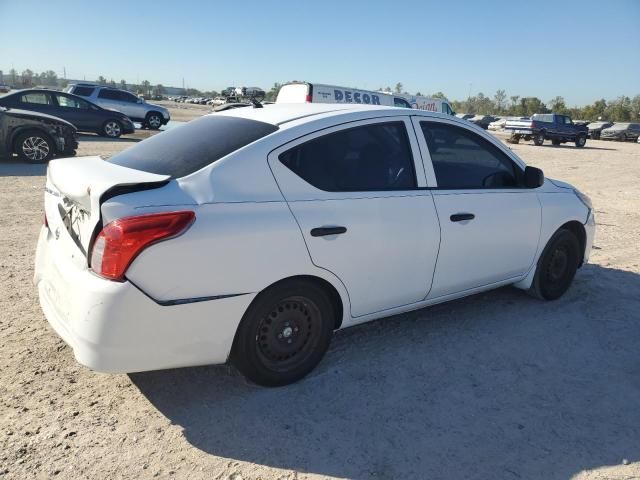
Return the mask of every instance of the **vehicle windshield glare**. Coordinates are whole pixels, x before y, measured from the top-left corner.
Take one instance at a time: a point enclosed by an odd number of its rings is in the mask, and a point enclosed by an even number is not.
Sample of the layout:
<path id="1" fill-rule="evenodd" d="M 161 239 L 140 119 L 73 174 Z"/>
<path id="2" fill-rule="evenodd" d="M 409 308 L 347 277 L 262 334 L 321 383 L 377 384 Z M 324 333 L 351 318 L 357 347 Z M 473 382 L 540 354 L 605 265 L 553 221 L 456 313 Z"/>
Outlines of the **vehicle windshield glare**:
<path id="1" fill-rule="evenodd" d="M 244 118 L 212 114 L 202 117 L 154 136 L 135 145 L 110 158 L 108 162 L 134 169 L 162 175 L 168 175 L 174 178 L 180 178 L 195 172 L 237 150 L 278 130 L 276 125 Z"/>

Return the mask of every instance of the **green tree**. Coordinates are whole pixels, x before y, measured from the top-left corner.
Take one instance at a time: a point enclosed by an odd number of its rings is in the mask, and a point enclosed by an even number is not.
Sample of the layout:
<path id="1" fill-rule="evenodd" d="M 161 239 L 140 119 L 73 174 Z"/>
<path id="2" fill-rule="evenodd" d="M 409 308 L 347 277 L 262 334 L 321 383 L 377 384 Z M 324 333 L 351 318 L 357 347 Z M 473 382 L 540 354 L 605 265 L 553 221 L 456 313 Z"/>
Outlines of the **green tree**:
<path id="1" fill-rule="evenodd" d="M 101 76 L 99 76 L 97 80 L 98 84 L 101 85 L 106 85 L 107 83 L 107 81 L 105 77 Z"/>
<path id="2" fill-rule="evenodd" d="M 403 88 L 403 84 L 399 82 L 395 85 L 395 93 L 399 93 L 398 94 L 402 93 Z"/>
<path id="3" fill-rule="evenodd" d="M 142 94 L 145 96 L 150 96 L 151 92 L 151 85 L 149 81 L 144 79 L 141 85 Z"/>
<path id="4" fill-rule="evenodd" d="M 265 95 L 265 100 L 270 101 L 275 101 L 281 87 L 281 83 L 275 82 L 272 87 Z"/>
<path id="5" fill-rule="evenodd" d="M 13 86 L 17 85 L 16 84 L 16 80 L 17 72 L 14 68 L 12 68 L 9 73 L 11 75 L 12 81 L 11 79 L 12 85 Z"/>
<path id="6" fill-rule="evenodd" d="M 23 71 L 21 75 L 22 79 L 22 84 L 24 87 L 28 87 L 32 86 L 33 82 L 33 78 L 34 74 L 32 73 L 34 72 L 29 69 L 27 69 Z"/>
<path id="7" fill-rule="evenodd" d="M 441 91 L 437 91 L 430 96 L 433 98 L 438 98 L 447 100 L 447 98 L 445 94 Z"/>
<path id="8" fill-rule="evenodd" d="M 153 92 L 154 96 L 162 96 L 166 93 L 166 89 L 165 88 L 162 84 L 158 84 L 153 88 Z"/>
<path id="9" fill-rule="evenodd" d="M 494 95 L 495 113 L 501 113 L 505 111 L 506 105 L 507 96 L 505 90 L 498 89 Z"/>
<path id="10" fill-rule="evenodd" d="M 568 111 L 565 102 L 564 98 L 560 96 L 555 96 L 549 103 L 552 112 L 562 114 L 566 114 Z"/>

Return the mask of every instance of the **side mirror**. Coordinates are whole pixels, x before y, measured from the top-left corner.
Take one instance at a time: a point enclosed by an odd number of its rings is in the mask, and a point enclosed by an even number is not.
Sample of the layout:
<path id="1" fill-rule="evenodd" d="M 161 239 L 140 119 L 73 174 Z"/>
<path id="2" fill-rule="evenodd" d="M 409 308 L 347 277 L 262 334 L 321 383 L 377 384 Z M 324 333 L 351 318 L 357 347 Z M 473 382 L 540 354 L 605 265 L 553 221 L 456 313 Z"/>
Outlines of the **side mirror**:
<path id="1" fill-rule="evenodd" d="M 535 167 L 527 166 L 524 171 L 524 184 L 526 188 L 538 188 L 544 184 L 544 174 L 542 170 Z"/>

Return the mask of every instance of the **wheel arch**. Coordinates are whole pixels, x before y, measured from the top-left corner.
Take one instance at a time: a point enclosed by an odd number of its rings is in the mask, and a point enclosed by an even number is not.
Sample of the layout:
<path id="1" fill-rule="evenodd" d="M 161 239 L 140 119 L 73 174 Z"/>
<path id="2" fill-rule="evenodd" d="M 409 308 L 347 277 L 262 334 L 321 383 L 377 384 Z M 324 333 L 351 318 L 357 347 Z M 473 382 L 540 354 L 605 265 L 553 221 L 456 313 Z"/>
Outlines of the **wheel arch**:
<path id="1" fill-rule="evenodd" d="M 579 242 L 580 248 L 580 257 L 579 266 L 583 265 L 587 238 L 586 231 L 583 224 L 575 220 L 567 222 L 559 227 L 554 234 L 561 229 L 565 229 L 571 231 L 577 238 Z"/>

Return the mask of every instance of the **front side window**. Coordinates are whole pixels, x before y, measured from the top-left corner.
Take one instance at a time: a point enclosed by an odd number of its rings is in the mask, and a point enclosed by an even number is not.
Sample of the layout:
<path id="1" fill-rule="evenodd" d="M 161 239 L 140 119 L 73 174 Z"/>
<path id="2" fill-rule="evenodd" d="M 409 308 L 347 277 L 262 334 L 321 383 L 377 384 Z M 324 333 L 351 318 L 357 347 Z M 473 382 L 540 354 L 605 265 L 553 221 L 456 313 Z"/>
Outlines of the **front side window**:
<path id="1" fill-rule="evenodd" d="M 22 95 L 19 100 L 23 103 L 31 104 L 48 105 L 52 105 L 52 101 L 50 93 L 40 92 L 32 92 Z"/>
<path id="2" fill-rule="evenodd" d="M 58 94 L 56 96 L 58 103 L 60 107 L 80 109 L 89 109 L 89 105 L 86 101 L 64 95 Z"/>
<path id="3" fill-rule="evenodd" d="M 518 188 L 521 184 L 522 171 L 502 152 L 494 145 L 477 134 L 464 128 L 435 122 L 420 122 L 421 128 L 429 149 L 438 187 L 445 189 L 473 189 Z"/>
<path id="4" fill-rule="evenodd" d="M 279 156 L 280 161 L 294 173 L 313 186 L 323 191 L 342 192 L 393 190 L 408 190 L 416 187 L 416 181 L 413 158 L 404 122 L 389 122 L 355 127 L 324 135 L 288 150 Z"/>
<path id="5" fill-rule="evenodd" d="M 139 100 L 139 98 L 132 94 L 127 92 L 119 92 L 120 96 L 120 99 L 126 102 L 133 103 L 137 103 Z"/>

